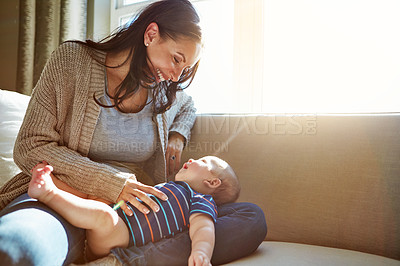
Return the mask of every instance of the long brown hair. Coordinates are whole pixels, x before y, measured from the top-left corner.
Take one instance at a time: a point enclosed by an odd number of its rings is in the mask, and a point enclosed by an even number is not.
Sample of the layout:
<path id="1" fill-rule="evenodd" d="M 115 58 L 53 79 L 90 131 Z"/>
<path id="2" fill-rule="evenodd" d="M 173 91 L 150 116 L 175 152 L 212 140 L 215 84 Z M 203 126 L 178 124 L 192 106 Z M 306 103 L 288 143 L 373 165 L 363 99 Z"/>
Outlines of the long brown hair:
<path id="1" fill-rule="evenodd" d="M 150 71 L 147 62 L 146 46 L 144 44 L 144 34 L 149 24 L 153 22 L 157 23 L 161 38 L 170 38 L 174 40 L 184 37 L 200 43 L 202 38 L 201 29 L 199 25 L 200 20 L 198 15 L 191 3 L 187 0 L 163 0 L 151 4 L 142 11 L 129 23 L 108 36 L 99 42 L 88 40 L 84 42 L 76 41 L 90 48 L 113 53 L 129 50 L 130 52 L 126 60 L 132 56 L 129 73 L 117 88 L 116 92 L 114 96 L 115 104 L 111 106 L 104 106 L 94 97 L 97 103 L 105 107 L 116 107 L 119 111 L 124 112 L 119 108 L 122 101 L 137 92 L 140 86 L 153 90 L 154 112 L 158 114 L 165 112 L 173 103 L 176 97 L 176 92 L 185 88 L 190 85 L 196 73 L 199 61 L 191 68 L 183 72 L 178 82 L 166 81 L 161 82 L 154 87 L 147 85 L 155 83 L 154 77 L 149 75 Z M 105 67 L 116 68 L 120 66 L 108 66 L 102 63 Z"/>

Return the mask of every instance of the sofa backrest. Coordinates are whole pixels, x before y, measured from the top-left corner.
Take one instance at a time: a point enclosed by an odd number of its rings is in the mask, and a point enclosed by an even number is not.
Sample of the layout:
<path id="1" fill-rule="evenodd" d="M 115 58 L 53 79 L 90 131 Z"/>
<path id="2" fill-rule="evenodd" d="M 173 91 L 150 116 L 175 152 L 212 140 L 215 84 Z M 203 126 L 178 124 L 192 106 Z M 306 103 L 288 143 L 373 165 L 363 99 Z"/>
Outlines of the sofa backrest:
<path id="1" fill-rule="evenodd" d="M 240 180 L 242 189 L 239 201 L 249 201 L 257 204 L 264 210 L 268 226 L 267 240 L 284 241 L 350 249 L 400 259 L 400 114 L 368 115 L 249 115 L 203 115 L 198 117 L 192 133 L 192 137 L 184 152 L 183 159 L 196 158 L 206 155 L 217 155 L 229 162 L 235 170 Z"/>

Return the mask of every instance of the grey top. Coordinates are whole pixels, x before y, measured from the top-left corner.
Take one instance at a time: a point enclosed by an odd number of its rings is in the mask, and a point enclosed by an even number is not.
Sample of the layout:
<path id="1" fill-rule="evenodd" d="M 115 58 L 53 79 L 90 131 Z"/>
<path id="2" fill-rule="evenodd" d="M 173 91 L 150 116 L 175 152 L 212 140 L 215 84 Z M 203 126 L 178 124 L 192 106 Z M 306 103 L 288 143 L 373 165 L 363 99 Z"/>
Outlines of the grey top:
<path id="1" fill-rule="evenodd" d="M 157 137 L 156 134 L 156 126 L 153 120 L 152 103 L 145 106 L 139 113 L 122 113 L 114 108 L 106 108 L 102 107 L 98 121 L 96 125 L 93 137 L 88 156 L 91 159 L 98 162 L 116 161 L 123 162 L 132 162 L 136 163 L 145 161 L 152 156 L 156 148 Z M 106 93 L 98 99 L 104 104 L 108 105 L 112 104 L 110 97 Z M 149 103 L 152 98 L 152 93 L 148 93 L 148 97 L 147 102 Z"/>

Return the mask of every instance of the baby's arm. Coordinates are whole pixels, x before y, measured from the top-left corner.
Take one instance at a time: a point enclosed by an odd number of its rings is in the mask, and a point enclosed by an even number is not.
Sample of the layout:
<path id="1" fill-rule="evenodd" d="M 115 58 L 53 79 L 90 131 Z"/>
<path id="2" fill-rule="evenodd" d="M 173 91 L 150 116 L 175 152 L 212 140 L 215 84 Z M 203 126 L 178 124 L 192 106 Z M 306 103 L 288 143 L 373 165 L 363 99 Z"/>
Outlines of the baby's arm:
<path id="1" fill-rule="evenodd" d="M 192 243 L 192 249 L 188 264 L 189 266 L 210 265 L 211 257 L 213 252 L 215 240 L 215 233 L 214 222 L 210 216 L 205 214 L 199 213 L 195 213 L 190 216 L 189 221 L 190 223 L 189 232 Z"/>

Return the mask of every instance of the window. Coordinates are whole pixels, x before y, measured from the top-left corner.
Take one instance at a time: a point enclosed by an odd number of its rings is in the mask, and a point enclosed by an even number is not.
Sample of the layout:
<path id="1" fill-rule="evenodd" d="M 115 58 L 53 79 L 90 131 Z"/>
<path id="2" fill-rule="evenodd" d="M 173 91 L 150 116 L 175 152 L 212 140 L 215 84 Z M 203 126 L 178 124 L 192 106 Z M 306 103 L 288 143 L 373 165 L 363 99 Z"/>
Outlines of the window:
<path id="1" fill-rule="evenodd" d="M 340 0 L 330 1 L 308 0 L 288 0 L 284 1 L 266 1 L 264 19 L 264 80 L 263 111 L 294 112 L 362 113 L 369 112 L 400 112 L 400 85 L 400 34 L 396 34 L 400 31 L 400 1 L 392 0 Z"/>
<path id="2" fill-rule="evenodd" d="M 358 113 L 381 112 L 400 112 L 400 74 L 400 35 L 398 34 L 400 26 L 400 0 L 339 0 L 333 1 L 303 0 L 192 0 L 201 17 L 205 46 L 197 76 L 187 91 L 194 99 L 199 113 Z M 142 8 L 152 1 L 112 0 L 110 26 L 113 29 L 127 21 Z"/>

